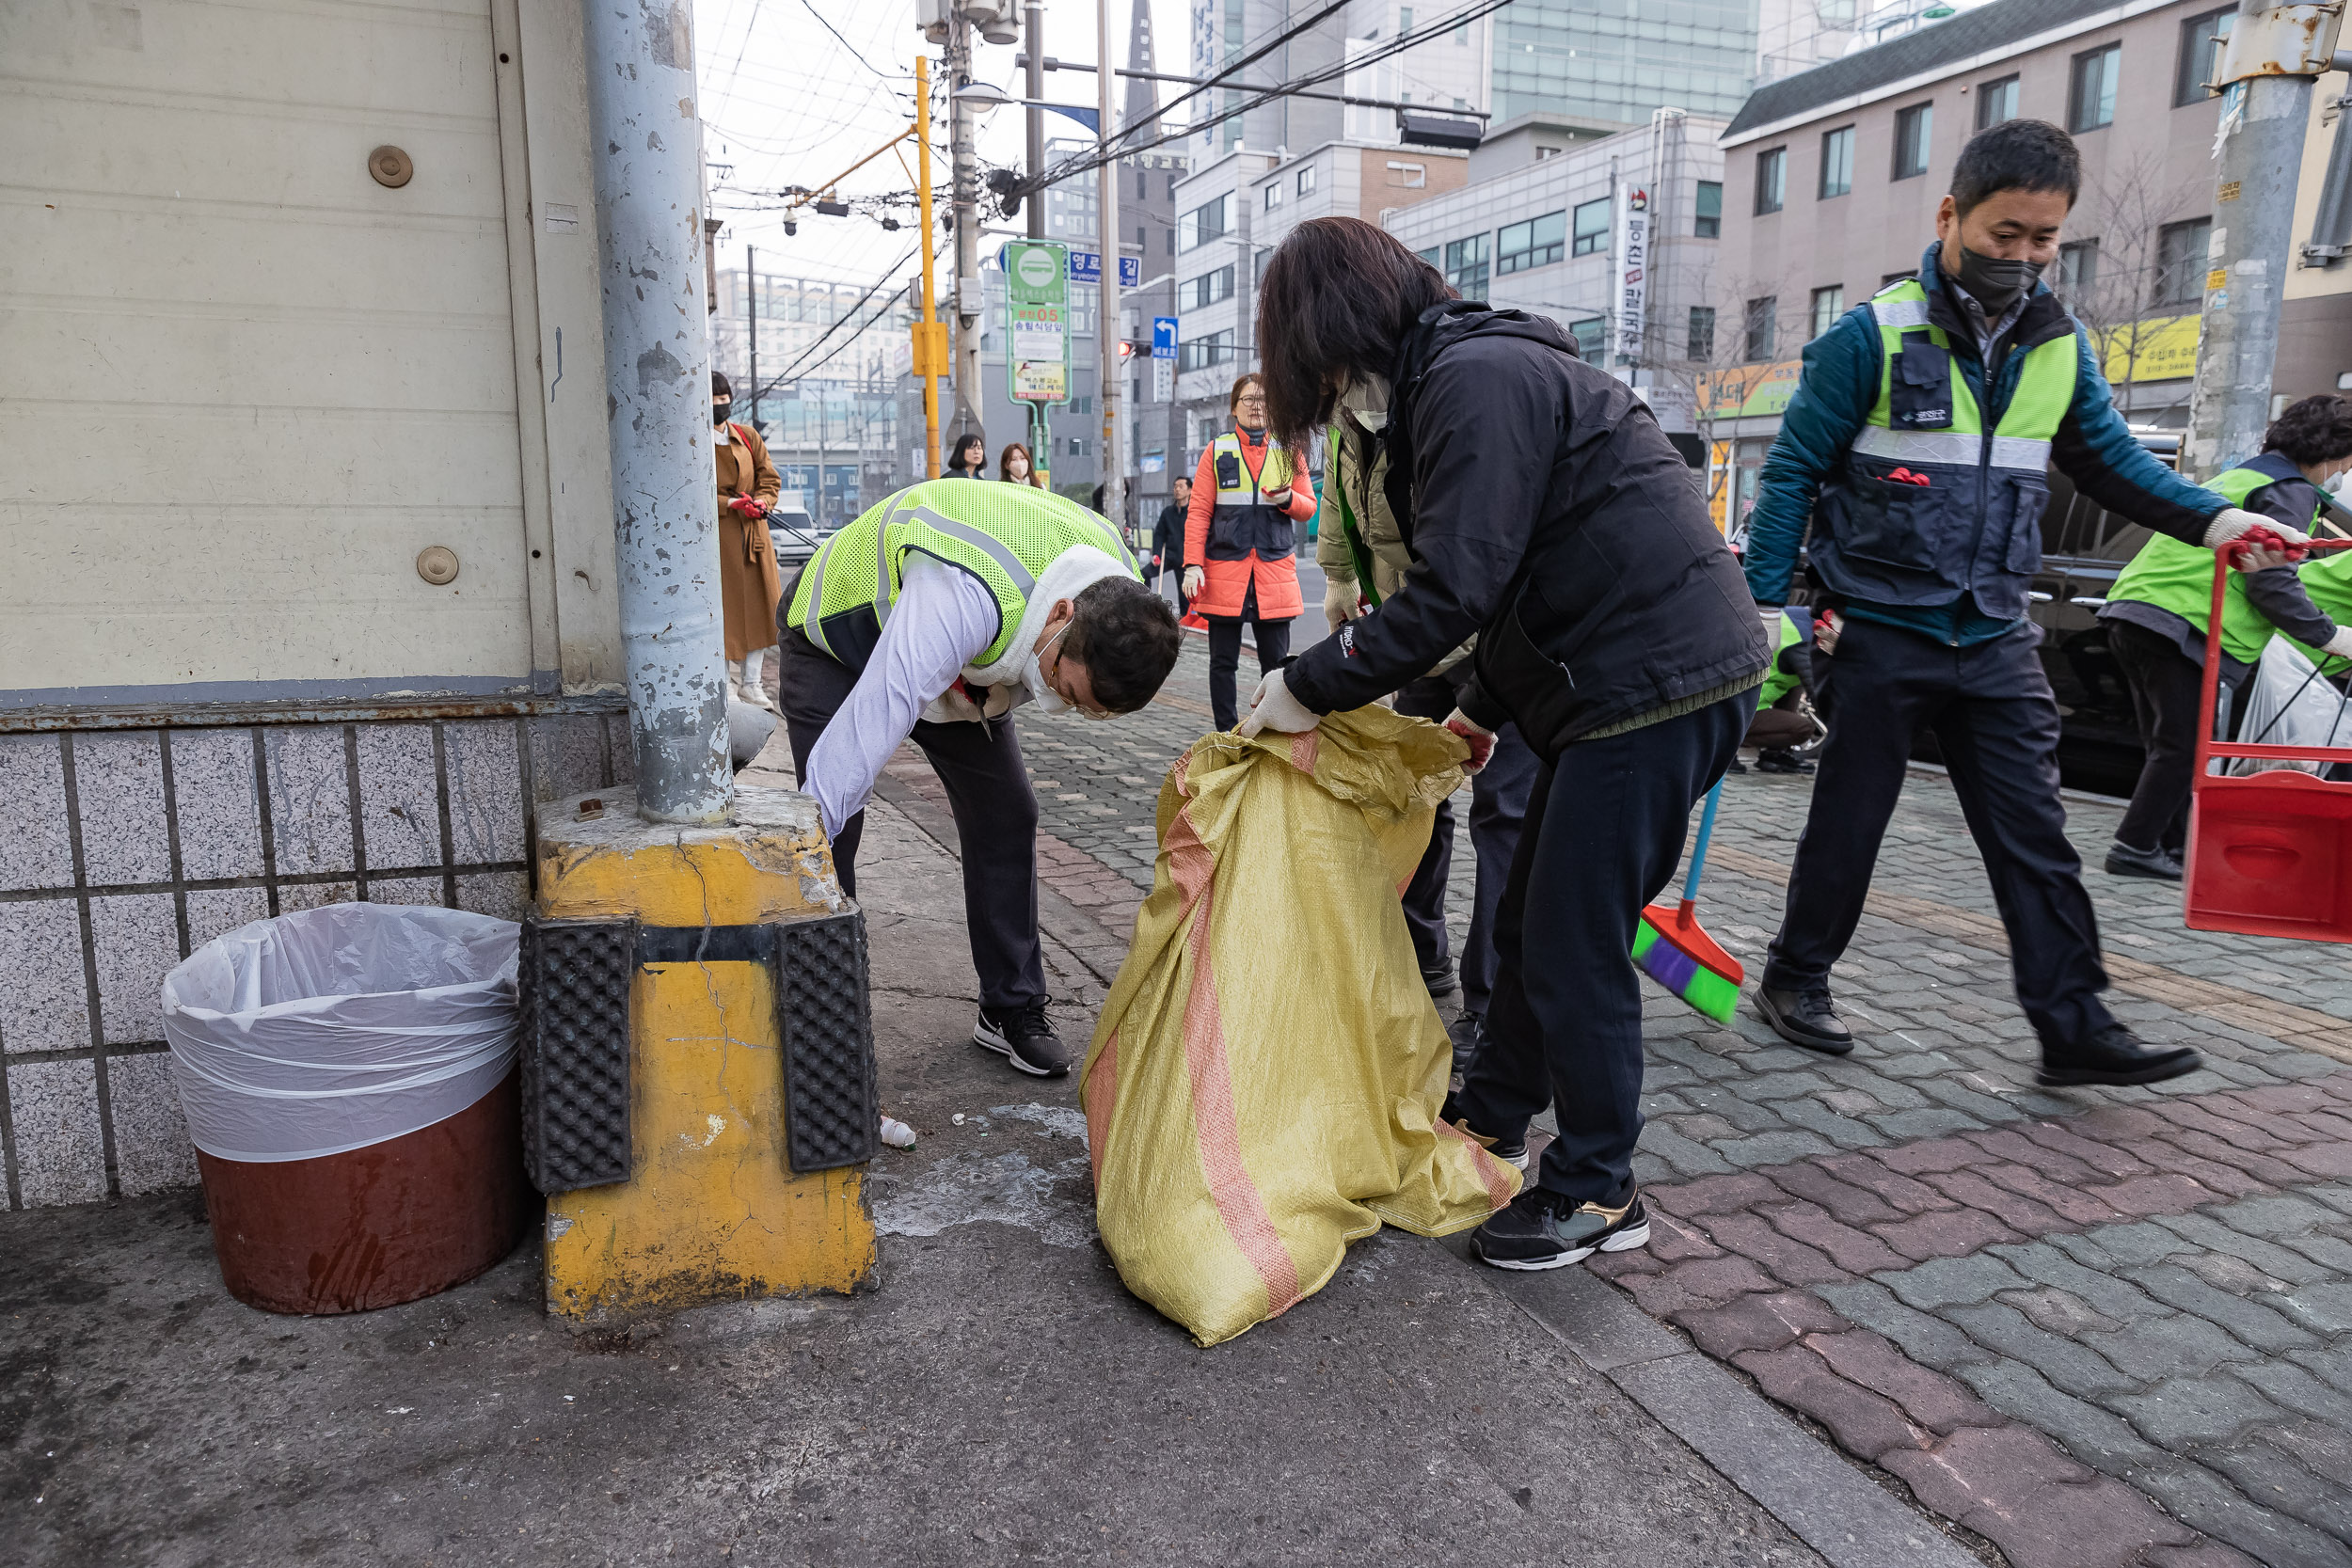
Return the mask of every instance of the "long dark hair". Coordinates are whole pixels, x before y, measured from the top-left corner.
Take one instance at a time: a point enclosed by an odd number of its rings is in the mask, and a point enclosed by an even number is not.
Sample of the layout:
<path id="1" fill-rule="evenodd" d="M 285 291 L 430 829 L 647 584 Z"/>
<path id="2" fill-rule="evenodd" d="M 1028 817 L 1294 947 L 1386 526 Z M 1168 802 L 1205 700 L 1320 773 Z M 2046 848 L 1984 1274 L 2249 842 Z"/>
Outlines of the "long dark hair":
<path id="1" fill-rule="evenodd" d="M 951 473 L 978 475 L 985 467 L 987 460 L 985 438 L 977 432 L 968 432 L 957 437 L 950 450 L 951 455 L 946 467 Z M 967 465 L 964 459 L 965 449 L 977 445 L 979 449 L 977 461 Z"/>
<path id="2" fill-rule="evenodd" d="M 1302 450 L 1312 432 L 1329 420 L 1338 391 L 1355 378 L 1389 373 L 1399 344 L 1423 310 L 1457 295 L 1436 269 L 1377 226 L 1352 217 L 1325 217 L 1298 224 L 1271 257 L 1260 284 L 1257 333 L 1273 436 L 1294 451 Z"/>

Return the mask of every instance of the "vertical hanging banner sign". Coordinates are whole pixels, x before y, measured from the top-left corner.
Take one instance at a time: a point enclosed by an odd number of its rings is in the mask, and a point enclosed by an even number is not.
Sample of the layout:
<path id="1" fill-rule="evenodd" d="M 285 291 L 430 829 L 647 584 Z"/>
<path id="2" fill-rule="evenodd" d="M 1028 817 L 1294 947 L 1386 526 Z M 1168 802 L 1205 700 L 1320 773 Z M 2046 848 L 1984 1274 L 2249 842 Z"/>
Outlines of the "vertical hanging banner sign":
<path id="1" fill-rule="evenodd" d="M 1012 400 L 1037 404 L 1057 404 L 1069 401 L 1069 293 L 1067 248 L 1059 244 L 1024 241 L 1009 243 L 1002 252 L 1006 277 L 1008 391 Z"/>
<path id="2" fill-rule="evenodd" d="M 1629 359 L 1639 360 L 1645 338 L 1649 228 L 1648 198 L 1645 190 L 1621 182 L 1618 192 L 1620 246 L 1617 272 L 1617 354 Z"/>

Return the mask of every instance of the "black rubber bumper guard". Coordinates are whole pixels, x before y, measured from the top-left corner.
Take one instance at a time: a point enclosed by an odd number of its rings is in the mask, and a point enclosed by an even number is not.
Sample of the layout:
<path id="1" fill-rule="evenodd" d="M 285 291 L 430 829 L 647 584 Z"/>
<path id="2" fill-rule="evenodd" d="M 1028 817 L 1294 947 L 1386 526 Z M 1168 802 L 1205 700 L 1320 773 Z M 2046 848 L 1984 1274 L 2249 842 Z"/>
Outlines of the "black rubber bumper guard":
<path id="1" fill-rule="evenodd" d="M 630 1174 L 629 997 L 638 967 L 658 962 L 758 962 L 771 970 L 782 1053 L 787 1164 L 797 1174 L 868 1162 L 879 1150 L 879 1119 L 863 916 L 852 912 L 817 919 L 712 927 L 657 927 L 631 921 L 524 920 L 521 941 L 519 985 L 524 1148 L 530 1180 L 545 1195 L 627 1180 Z"/>

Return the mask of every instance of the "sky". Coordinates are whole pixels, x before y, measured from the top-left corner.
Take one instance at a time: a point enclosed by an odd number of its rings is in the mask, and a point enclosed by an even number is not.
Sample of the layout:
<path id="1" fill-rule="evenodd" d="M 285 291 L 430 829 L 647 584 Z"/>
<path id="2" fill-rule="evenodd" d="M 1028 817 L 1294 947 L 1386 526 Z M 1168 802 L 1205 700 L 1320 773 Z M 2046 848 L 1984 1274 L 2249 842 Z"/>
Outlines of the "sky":
<path id="1" fill-rule="evenodd" d="M 785 236 L 779 200 L 768 195 L 788 185 L 817 186 L 884 142 L 912 118 L 913 61 L 917 52 L 931 53 L 935 74 L 942 61 L 915 28 L 913 0 L 695 0 L 696 50 L 712 192 L 711 212 L 727 224 L 716 245 L 719 267 L 741 266 L 746 244 L 758 247 L 760 271 L 869 284 L 912 249 L 914 225 L 885 233 L 874 217 L 826 218 L 803 211 L 795 236 Z M 1045 54 L 1089 64 L 1095 62 L 1096 11 L 1091 0 L 1045 0 Z M 1017 166 L 1024 156 L 1024 116 L 1016 105 L 981 117 L 977 146 L 984 161 Z M 1151 0 L 1158 71 L 1180 73 L 1186 21 L 1185 0 Z M 975 76 L 1019 93 L 1018 45 L 990 46 L 975 37 Z M 897 157 L 884 155 L 842 184 L 844 194 L 910 188 Z M 1091 73 L 1048 73 L 1046 99 L 1092 105 L 1097 88 Z M 1124 65 L 1131 0 L 1110 0 L 1113 52 Z M 935 118 L 933 181 L 943 204 L 947 182 L 945 123 Z M 1075 121 L 1048 116 L 1048 136 L 1087 135 Z"/>

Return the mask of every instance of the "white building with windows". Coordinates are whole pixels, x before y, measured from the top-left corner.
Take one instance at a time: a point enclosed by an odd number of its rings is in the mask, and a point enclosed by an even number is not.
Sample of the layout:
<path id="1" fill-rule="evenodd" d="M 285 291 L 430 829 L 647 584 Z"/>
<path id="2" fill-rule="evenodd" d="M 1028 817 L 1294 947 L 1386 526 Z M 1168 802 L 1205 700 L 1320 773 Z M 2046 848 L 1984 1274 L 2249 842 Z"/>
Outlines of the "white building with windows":
<path id="1" fill-rule="evenodd" d="M 1463 296 L 1551 318 L 1575 339 L 1586 358 L 1645 391 L 1664 427 L 1695 465 L 1704 457 L 1692 417 L 1696 378 L 1717 360 L 1715 276 L 1722 227 L 1723 155 L 1714 143 L 1724 124 L 1661 109 L 1647 128 L 1570 144 L 1502 175 L 1380 213 L 1382 226 L 1441 270 Z"/>

